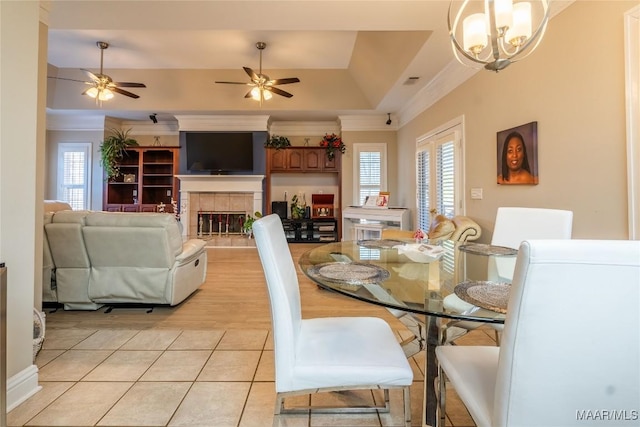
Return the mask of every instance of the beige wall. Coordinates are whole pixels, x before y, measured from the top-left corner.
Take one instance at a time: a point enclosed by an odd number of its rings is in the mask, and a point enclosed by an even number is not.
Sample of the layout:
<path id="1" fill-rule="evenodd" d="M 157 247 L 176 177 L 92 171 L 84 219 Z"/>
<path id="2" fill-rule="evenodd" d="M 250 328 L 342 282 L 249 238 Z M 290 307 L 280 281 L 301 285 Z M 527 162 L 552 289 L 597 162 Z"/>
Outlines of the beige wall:
<path id="1" fill-rule="evenodd" d="M 36 302 L 35 292 L 42 289 L 43 172 L 44 164 L 44 115 L 45 107 L 47 32 L 46 26 L 39 23 L 39 2 L 0 2 L 0 48 L 2 55 L 0 66 L 0 91 L 2 95 L 2 106 L 0 114 L 0 260 L 6 262 L 7 268 L 7 360 L 6 370 L 0 373 L 7 376 L 7 408 L 10 409 L 38 390 L 38 371 L 32 360 L 33 330 L 33 309 Z"/>
<path id="2" fill-rule="evenodd" d="M 405 126 L 398 132 L 398 155 L 402 160 L 398 168 L 398 191 L 409 206 L 415 190 L 415 171 L 413 164 L 416 138 L 458 116 L 465 116 L 465 194 L 466 214 L 476 220 L 484 229 L 482 241 L 489 241 L 497 206 L 525 206 L 568 209 L 574 212 L 574 238 L 628 239 L 625 137 L 624 42 L 623 13 L 637 5 L 637 1 L 578 1 L 550 21 L 545 37 L 537 51 L 527 58 L 498 73 L 481 71 Z M 539 186 L 496 185 L 496 132 L 532 121 L 538 121 Z M 484 200 L 470 200 L 469 193 L 472 187 L 484 188 Z"/>

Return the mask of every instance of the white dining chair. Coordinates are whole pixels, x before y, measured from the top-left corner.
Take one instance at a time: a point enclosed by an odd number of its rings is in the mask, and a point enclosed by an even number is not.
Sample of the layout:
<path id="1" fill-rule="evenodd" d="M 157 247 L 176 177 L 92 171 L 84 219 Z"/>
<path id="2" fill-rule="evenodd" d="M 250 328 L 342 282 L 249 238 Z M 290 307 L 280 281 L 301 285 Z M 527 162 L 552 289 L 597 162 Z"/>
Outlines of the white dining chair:
<path id="1" fill-rule="evenodd" d="M 637 327 L 640 323 L 640 241 L 554 240 L 533 240 L 523 242 L 520 247 L 511 288 L 501 346 L 437 346 L 436 351 L 439 367 L 439 420 L 444 426 L 446 383 L 448 379 L 478 427 L 516 427 L 531 426 L 638 425 L 638 405 L 640 401 L 640 340 Z M 571 325 L 570 333 L 549 333 L 559 325 Z M 618 325 L 634 326 L 612 327 L 611 318 Z"/>
<path id="2" fill-rule="evenodd" d="M 411 426 L 410 389 L 413 379 L 413 372 L 390 326 L 382 319 L 374 317 L 337 317 L 302 319 L 299 285 L 295 267 L 279 216 L 273 213 L 254 222 L 253 229 L 257 248 L 264 272 L 268 289 L 272 320 L 274 345 L 276 400 L 275 414 L 296 413 L 302 411 L 321 412 L 389 412 L 389 389 L 398 388 L 403 391 L 404 411 L 403 425 Z M 285 398 L 298 395 L 360 389 L 383 389 L 384 406 L 368 405 L 364 406 L 331 408 L 301 407 L 285 407 Z"/>
<path id="3" fill-rule="evenodd" d="M 518 249 L 522 241 L 530 239 L 572 239 L 572 228 L 573 212 L 568 210 L 520 207 L 499 207 L 497 211 L 494 230 L 491 241 L 491 245 Z M 488 258 L 488 280 L 498 282 L 511 282 L 516 261 L 515 257 L 497 257 Z M 450 294 L 443 299 L 443 305 L 446 310 L 456 313 L 474 312 L 490 317 L 503 316 L 488 312 L 464 301 L 455 294 Z M 442 342 L 450 342 L 465 334 L 459 331 L 469 331 L 483 325 L 483 323 L 468 321 L 453 321 L 443 324 Z M 504 326 L 500 324 L 488 324 L 488 326 L 496 331 L 496 341 L 499 345 L 500 334 Z M 446 333 L 447 329 L 456 327 L 457 334 Z"/>

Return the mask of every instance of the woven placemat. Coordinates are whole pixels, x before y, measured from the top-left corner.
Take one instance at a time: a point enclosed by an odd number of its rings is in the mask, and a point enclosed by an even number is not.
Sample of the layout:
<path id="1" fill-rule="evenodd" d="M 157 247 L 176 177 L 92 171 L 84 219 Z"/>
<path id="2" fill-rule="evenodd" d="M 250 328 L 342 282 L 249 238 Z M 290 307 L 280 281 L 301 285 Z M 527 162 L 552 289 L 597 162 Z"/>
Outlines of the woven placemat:
<path id="1" fill-rule="evenodd" d="M 360 246 L 371 248 L 388 249 L 398 245 L 403 245 L 407 243 L 407 241 L 398 240 L 392 239 L 377 239 L 373 240 L 360 240 L 356 243 Z"/>
<path id="2" fill-rule="evenodd" d="M 486 281 L 465 281 L 457 285 L 454 289 L 454 293 L 463 300 L 469 303 L 485 309 L 505 314 L 507 310 L 507 307 L 511 285 L 507 283 Z"/>
<path id="3" fill-rule="evenodd" d="M 315 265 L 308 269 L 307 273 L 313 278 L 323 281 L 329 281 L 335 283 L 353 285 L 361 285 L 381 282 L 389 278 L 390 274 L 386 269 L 373 264 L 353 262 L 349 263 L 334 262 Z"/>
<path id="4" fill-rule="evenodd" d="M 460 251 L 481 255 L 489 255 L 506 256 L 517 255 L 518 251 L 512 248 L 502 246 L 483 244 L 467 243 L 469 244 L 464 244 L 459 247 Z"/>

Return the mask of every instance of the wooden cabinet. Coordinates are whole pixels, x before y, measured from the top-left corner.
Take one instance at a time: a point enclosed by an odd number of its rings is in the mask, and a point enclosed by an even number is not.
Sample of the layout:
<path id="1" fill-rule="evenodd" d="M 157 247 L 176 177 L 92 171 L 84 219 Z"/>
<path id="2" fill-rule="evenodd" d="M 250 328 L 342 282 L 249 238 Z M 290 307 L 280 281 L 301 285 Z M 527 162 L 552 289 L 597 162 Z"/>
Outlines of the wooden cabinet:
<path id="1" fill-rule="evenodd" d="M 178 199 L 178 180 L 174 177 L 178 174 L 179 160 L 179 147 L 133 147 L 128 149 L 120 164 L 120 175 L 113 179 L 105 181 L 103 200 L 103 210 L 115 212 L 155 212 L 159 203 L 165 203 L 165 212 L 172 212 L 171 199 Z"/>
<path id="2" fill-rule="evenodd" d="M 333 159 L 329 160 L 326 154 L 326 149 L 318 147 L 286 147 L 288 148 L 274 149 L 269 147 L 267 157 L 267 171 L 278 172 L 337 172 L 340 166 L 339 157 L 339 153 Z"/>

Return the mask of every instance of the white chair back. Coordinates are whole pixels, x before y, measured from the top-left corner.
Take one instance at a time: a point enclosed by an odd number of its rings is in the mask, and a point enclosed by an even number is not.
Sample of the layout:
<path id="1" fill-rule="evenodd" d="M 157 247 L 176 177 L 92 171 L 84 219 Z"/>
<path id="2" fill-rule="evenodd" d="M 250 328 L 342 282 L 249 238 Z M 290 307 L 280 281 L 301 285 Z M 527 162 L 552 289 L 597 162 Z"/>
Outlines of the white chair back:
<path id="1" fill-rule="evenodd" d="M 618 411 L 616 416 L 633 417 L 640 401 L 640 341 L 637 327 L 640 323 L 640 241 L 534 240 L 524 242 L 520 247 L 500 349 L 492 426 L 581 425 L 591 422 L 609 424 L 608 420 L 592 421 L 596 410 Z M 567 329 L 565 333 L 552 333 L 559 325 Z"/>
<path id="2" fill-rule="evenodd" d="M 518 249 L 521 243 L 526 240 L 537 239 L 572 239 L 572 221 L 573 215 L 572 211 L 552 209 L 519 207 L 498 207 L 494 230 L 491 241 L 491 245 L 503 246 Z M 510 281 L 513 276 L 515 265 L 515 258 L 498 258 L 490 258 L 489 269 L 489 279 L 497 281 Z"/>
<path id="3" fill-rule="evenodd" d="M 533 239 L 570 239 L 572 235 L 572 223 L 573 215 L 572 211 L 552 209 L 519 207 L 498 207 L 491 244 L 518 249 L 522 241 Z"/>
<path id="4" fill-rule="evenodd" d="M 301 306 L 298 281 L 295 266 L 287 242 L 279 215 L 271 214 L 255 221 L 252 226 L 256 244 L 263 268 L 268 288 L 273 326 L 276 390 L 290 390 L 292 386 L 292 369 L 295 365 L 294 356 L 301 323 Z"/>

